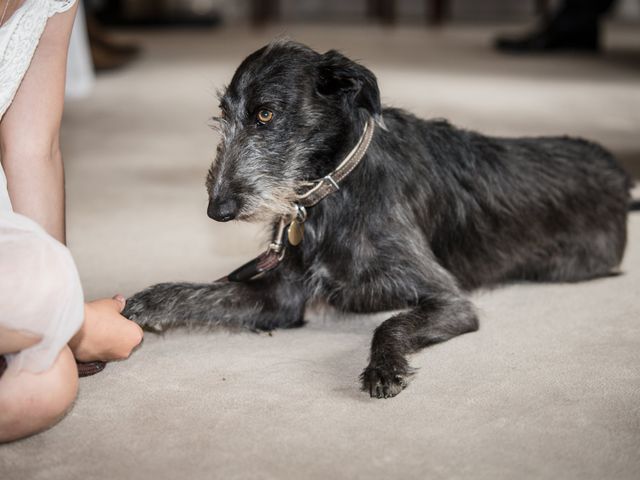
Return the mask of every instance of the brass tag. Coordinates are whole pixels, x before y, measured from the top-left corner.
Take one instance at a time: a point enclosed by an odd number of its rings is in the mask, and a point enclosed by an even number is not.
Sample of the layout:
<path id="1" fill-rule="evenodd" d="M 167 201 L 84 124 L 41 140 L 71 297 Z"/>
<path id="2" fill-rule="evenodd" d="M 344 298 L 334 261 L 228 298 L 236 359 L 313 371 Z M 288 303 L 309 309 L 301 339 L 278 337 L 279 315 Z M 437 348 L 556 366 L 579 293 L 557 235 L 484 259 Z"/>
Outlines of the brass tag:
<path id="1" fill-rule="evenodd" d="M 302 242 L 304 234 L 304 224 L 297 221 L 293 220 L 289 226 L 287 234 L 289 243 L 293 246 L 297 246 Z"/>

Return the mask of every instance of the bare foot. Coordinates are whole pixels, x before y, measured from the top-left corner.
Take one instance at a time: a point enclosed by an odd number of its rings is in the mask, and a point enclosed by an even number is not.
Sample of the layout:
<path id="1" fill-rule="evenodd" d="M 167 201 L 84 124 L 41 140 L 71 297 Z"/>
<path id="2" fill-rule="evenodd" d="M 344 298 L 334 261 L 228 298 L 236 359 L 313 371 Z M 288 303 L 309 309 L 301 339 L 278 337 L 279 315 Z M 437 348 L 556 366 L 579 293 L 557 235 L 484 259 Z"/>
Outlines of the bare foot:
<path id="1" fill-rule="evenodd" d="M 85 304 L 85 320 L 81 328 L 71 340 L 69 346 L 73 352 L 76 359 L 83 362 L 99 360 L 104 361 L 120 360 L 128 358 L 132 351 L 142 341 L 143 331 L 137 324 L 120 315 L 125 305 L 124 297 L 117 295 L 111 299 L 102 299 L 90 302 Z"/>

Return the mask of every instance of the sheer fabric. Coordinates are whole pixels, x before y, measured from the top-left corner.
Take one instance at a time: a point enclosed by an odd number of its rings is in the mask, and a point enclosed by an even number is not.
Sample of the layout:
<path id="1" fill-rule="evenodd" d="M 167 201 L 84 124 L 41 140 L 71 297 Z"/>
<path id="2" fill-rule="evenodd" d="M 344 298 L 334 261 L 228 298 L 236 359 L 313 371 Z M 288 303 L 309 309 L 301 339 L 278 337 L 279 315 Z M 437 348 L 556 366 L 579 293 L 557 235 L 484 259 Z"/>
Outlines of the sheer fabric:
<path id="1" fill-rule="evenodd" d="M 37 224 L 24 216 L 10 212 L 0 212 L 0 324 L 6 328 L 30 332 L 43 337 L 39 343 L 14 355 L 7 355 L 8 369 L 27 370 L 36 373 L 49 369 L 64 346 L 81 326 L 84 316 L 83 294 L 76 267 L 68 249 L 49 235 Z"/>
<path id="2" fill-rule="evenodd" d="M 42 339 L 39 343 L 16 354 L 7 356 L 9 370 L 27 370 L 38 373 L 50 368 L 61 350 L 82 324 L 84 316 L 84 301 L 78 273 L 70 253 L 66 247 L 45 232 L 38 224 L 23 216 L 13 212 L 7 190 L 5 174 L 0 166 L 0 325 L 6 328 L 25 331 L 39 335 Z M 0 120 L 10 105 L 28 68 L 48 18 L 71 7 L 75 0 L 26 0 L 0 28 Z"/>

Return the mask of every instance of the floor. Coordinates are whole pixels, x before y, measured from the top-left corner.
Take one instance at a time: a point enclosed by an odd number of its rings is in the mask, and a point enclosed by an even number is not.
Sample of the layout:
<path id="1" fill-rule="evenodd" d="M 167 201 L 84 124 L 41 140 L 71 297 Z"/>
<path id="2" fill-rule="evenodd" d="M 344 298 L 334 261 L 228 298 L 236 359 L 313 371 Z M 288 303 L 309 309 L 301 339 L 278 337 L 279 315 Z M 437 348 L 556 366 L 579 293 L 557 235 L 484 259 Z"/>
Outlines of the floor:
<path id="1" fill-rule="evenodd" d="M 147 334 L 143 345 L 128 361 L 109 365 L 103 373 L 82 380 L 77 404 L 62 423 L 43 434 L 0 448 L 1 479 L 324 479 L 394 478 L 429 479 L 638 479 L 640 473 L 640 213 L 630 217 L 630 238 L 621 276 L 572 285 L 519 284 L 473 294 L 481 316 L 481 330 L 413 355 L 411 362 L 420 372 L 407 390 L 393 400 L 373 400 L 358 390 L 357 377 L 366 362 L 371 333 L 386 315 L 346 316 L 327 310 L 311 311 L 305 328 L 268 334 L 174 331 L 163 336 Z M 205 281 L 216 279 L 263 249 L 263 226 L 213 223 L 206 216 L 204 177 L 218 139 L 206 120 L 217 112 L 216 90 L 228 82 L 242 58 L 274 36 L 285 34 L 321 50 L 337 48 L 365 63 L 377 74 L 385 103 L 406 108 L 424 117 L 445 117 L 459 125 L 497 135 L 572 134 L 596 139 L 616 153 L 632 172 L 640 173 L 640 30 L 613 26 L 607 31 L 607 52 L 604 56 L 502 57 L 489 48 L 495 27 L 412 28 L 276 26 L 257 33 L 238 26 L 205 32 L 146 33 L 135 36 L 146 47 L 143 57 L 128 70 L 100 76 L 92 98 L 68 104 L 62 137 L 67 169 L 69 243 L 78 265 L 88 298 L 136 291 L 154 282 L 174 280 Z"/>

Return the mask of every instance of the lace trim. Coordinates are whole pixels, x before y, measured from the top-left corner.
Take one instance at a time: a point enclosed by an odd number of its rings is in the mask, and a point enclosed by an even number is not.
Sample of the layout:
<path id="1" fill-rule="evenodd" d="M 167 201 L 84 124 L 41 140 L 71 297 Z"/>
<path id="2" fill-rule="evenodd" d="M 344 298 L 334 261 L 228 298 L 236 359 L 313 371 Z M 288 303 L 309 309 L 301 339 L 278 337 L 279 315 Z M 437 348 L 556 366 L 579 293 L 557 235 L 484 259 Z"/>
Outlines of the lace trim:
<path id="1" fill-rule="evenodd" d="M 19 14 L 17 18 L 12 17 L 2 28 L 10 30 L 0 31 L 0 35 L 5 34 L 10 36 L 4 52 L 0 52 L 3 56 L 0 62 L 0 120 L 10 105 L 28 68 L 45 27 L 48 18 L 53 15 L 67 10 L 72 7 L 76 0 L 27 0 L 14 15 Z"/>
<path id="2" fill-rule="evenodd" d="M 11 25 L 11 31 L 4 32 L 10 36 L 3 56 L 0 68 L 0 119 L 11 103 L 29 65 L 42 33 L 46 24 L 47 17 L 43 5 L 29 4 L 23 6 L 24 10 L 19 17 L 9 19 L 16 21 L 16 25 Z M 10 28 L 6 24 L 4 28 Z"/>
<path id="3" fill-rule="evenodd" d="M 74 4 L 76 0 L 49 0 L 49 9 L 48 16 L 50 17 L 55 14 L 64 12 L 71 8 Z"/>

